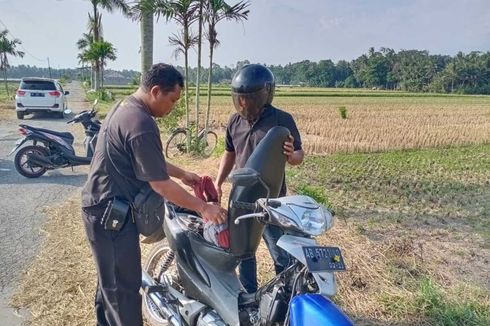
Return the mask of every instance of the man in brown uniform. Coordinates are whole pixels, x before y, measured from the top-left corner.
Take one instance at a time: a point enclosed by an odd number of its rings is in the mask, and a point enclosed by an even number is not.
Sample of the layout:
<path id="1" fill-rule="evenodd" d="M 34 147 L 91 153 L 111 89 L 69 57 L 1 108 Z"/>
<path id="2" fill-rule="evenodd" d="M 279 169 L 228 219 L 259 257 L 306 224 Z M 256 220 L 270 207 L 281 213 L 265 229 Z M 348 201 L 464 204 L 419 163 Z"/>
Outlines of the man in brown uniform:
<path id="1" fill-rule="evenodd" d="M 125 191 L 118 188 L 118 184 L 128 184 L 126 191 L 134 197 L 145 183 L 149 183 L 152 189 L 168 200 L 178 205 L 198 212 L 204 218 L 217 223 L 224 222 L 227 212 L 219 206 L 206 204 L 203 200 L 191 195 L 170 177 L 179 178 L 185 185 L 193 185 L 200 177 L 193 173 L 185 171 L 165 161 L 158 126 L 152 117 L 163 117 L 170 112 L 180 97 L 183 84 L 183 77 L 172 65 L 156 64 L 150 68 L 138 90 L 110 112 L 102 125 L 100 134 L 91 165 L 87 182 L 82 191 L 82 214 L 88 239 L 91 246 L 98 274 L 98 282 L 95 303 L 97 325 L 142 325 L 141 298 L 139 291 L 141 284 L 141 257 L 138 232 L 134 223 L 127 216 L 124 226 L 118 231 L 106 230 L 102 222 L 102 216 L 109 202 L 116 197 L 123 198 Z M 111 160 L 117 165 L 117 170 L 120 174 L 113 174 L 103 148 L 106 138 Z M 113 178 L 125 178 L 122 182 Z"/>

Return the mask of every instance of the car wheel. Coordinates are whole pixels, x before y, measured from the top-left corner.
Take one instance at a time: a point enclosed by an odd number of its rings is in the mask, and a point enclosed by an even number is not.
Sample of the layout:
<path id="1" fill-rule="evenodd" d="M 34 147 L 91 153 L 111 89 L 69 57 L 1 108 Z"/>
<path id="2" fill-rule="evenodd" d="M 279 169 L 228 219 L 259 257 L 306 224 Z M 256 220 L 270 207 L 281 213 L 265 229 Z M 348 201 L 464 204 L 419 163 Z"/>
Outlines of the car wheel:
<path id="1" fill-rule="evenodd" d="M 16 114 L 17 114 L 17 118 L 23 120 L 24 118 L 24 112 L 17 111 Z"/>

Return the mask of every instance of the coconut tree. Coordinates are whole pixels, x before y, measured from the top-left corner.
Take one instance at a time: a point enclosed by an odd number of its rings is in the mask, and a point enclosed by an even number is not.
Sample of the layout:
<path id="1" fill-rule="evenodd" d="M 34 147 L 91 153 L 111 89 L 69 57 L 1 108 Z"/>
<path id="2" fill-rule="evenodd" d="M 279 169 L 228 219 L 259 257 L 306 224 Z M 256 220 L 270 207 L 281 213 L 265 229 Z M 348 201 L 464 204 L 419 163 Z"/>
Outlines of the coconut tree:
<path id="1" fill-rule="evenodd" d="M 77 57 L 79 59 L 79 63 L 82 65 L 82 69 L 85 65 L 85 64 L 89 64 L 91 68 L 91 72 L 90 79 L 92 87 L 94 86 L 94 69 L 95 63 L 92 61 L 88 61 L 86 58 L 85 54 L 88 50 L 93 42 L 93 38 L 91 34 L 89 33 L 83 33 L 82 36 L 76 43 L 78 50 L 80 51 Z"/>
<path id="2" fill-rule="evenodd" d="M 155 11 L 155 0 L 137 0 L 131 3 L 130 16 L 134 21 L 139 21 L 140 25 L 141 44 L 140 48 L 141 68 L 141 79 L 142 79 L 153 63 L 153 48 L 154 28 L 153 24 Z"/>
<path id="3" fill-rule="evenodd" d="M 217 37 L 216 25 L 221 21 L 225 19 L 230 20 L 240 21 L 248 19 L 249 10 L 247 9 L 250 5 L 250 1 L 241 1 L 232 6 L 228 5 L 224 0 L 206 0 L 207 4 L 205 14 L 207 25 L 207 31 L 206 35 L 209 43 L 209 59 L 208 82 L 207 107 L 205 122 L 205 135 L 207 135 L 207 131 L 209 127 L 209 119 L 211 102 L 212 84 L 212 76 L 213 58 L 214 50 L 219 44 Z"/>
<path id="4" fill-rule="evenodd" d="M 107 59 L 112 61 L 116 60 L 116 50 L 111 43 L 103 40 L 99 40 L 101 41 L 94 42 L 90 44 L 90 47 L 83 57 L 85 60 L 89 60 L 93 62 L 99 62 L 100 66 L 101 78 L 102 83 L 100 84 L 103 89 L 103 78 L 104 68 L 107 63 Z"/>
<path id="5" fill-rule="evenodd" d="M 129 7 L 126 0 L 89 0 L 91 3 L 93 12 L 91 17 L 93 18 L 92 33 L 94 42 L 100 41 L 102 37 L 102 31 L 101 16 L 100 9 L 103 9 L 111 13 L 116 9 L 120 10 L 125 14 L 129 14 Z M 98 90 L 99 86 L 101 65 L 98 61 L 95 64 L 95 81 L 94 85 L 95 90 Z"/>
<path id="6" fill-rule="evenodd" d="M 0 32 L 0 68 L 4 73 L 4 80 L 7 96 L 8 98 L 9 94 L 7 79 L 7 70 L 9 66 L 8 56 L 19 57 L 24 57 L 24 52 L 17 50 L 16 47 L 23 43 L 19 39 L 15 38 L 16 39 L 8 39 L 7 34 L 8 36 L 9 30 L 4 30 Z"/>
<path id="7" fill-rule="evenodd" d="M 202 37 L 203 18 L 204 18 L 203 12 L 204 4 L 205 0 L 198 0 L 198 8 L 197 12 L 198 20 L 198 33 L 196 42 L 197 42 L 198 53 L 197 62 L 196 90 L 195 117 L 195 121 L 196 135 L 198 134 L 199 130 L 199 113 L 200 91 L 200 83 L 201 61 Z M 196 136 L 197 143 L 199 147 L 199 140 Z"/>
<path id="8" fill-rule="evenodd" d="M 175 54 L 178 55 L 182 53 L 184 55 L 185 93 L 186 127 L 190 128 L 189 105 L 188 80 L 188 57 L 189 49 L 196 43 L 197 39 L 193 34 L 191 30 L 191 26 L 198 18 L 196 14 L 198 7 L 195 0 L 183 0 L 173 1 L 155 0 L 155 13 L 158 17 L 162 16 L 168 21 L 173 20 L 180 26 L 180 30 L 169 37 L 170 44 L 176 46 Z M 187 148 L 190 149 L 192 136 L 190 132 L 187 138 Z"/>

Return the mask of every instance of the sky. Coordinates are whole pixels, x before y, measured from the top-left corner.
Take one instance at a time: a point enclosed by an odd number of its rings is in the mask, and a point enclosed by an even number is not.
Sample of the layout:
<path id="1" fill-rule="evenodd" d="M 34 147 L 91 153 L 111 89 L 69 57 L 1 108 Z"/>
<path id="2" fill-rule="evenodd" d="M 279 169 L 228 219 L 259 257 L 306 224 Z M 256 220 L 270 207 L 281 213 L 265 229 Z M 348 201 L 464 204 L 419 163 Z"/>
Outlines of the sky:
<path id="1" fill-rule="evenodd" d="M 326 59 L 337 60 L 352 60 L 367 52 L 370 47 L 387 47 L 395 50 L 408 49 L 428 50 L 432 54 L 444 54 L 453 55 L 460 51 L 467 53 L 471 51 L 490 51 L 490 0 L 251 0 L 249 19 L 243 22 L 232 22 L 224 21 L 217 26 L 220 45 L 215 51 L 214 62 L 222 66 L 234 66 L 237 61 L 248 60 L 254 63 L 281 65 L 305 60 L 316 61 Z M 47 67 L 49 62 L 52 68 L 75 68 L 78 64 L 76 42 L 87 29 L 88 14 L 91 10 L 90 0 L 0 0 L 0 30 L 7 28 L 11 37 L 19 38 L 23 43 L 18 49 L 26 52 L 24 58 L 9 58 L 11 65 L 23 64 Z M 104 11 L 102 15 L 103 34 L 105 39 L 113 44 L 117 50 L 117 60 L 108 63 L 108 68 L 120 70 L 125 69 L 140 70 L 140 32 L 138 23 L 127 19 L 117 12 L 111 13 Z M 177 31 L 177 25 L 160 20 L 155 22 L 154 62 L 163 62 L 183 66 L 183 57 L 175 57 L 174 48 L 169 45 L 168 37 Z M 205 42 L 202 57 L 202 66 L 208 66 L 208 46 Z M 190 51 L 190 66 L 197 66 L 197 51 Z M 236 4 L 237 0 L 228 0 L 229 4 Z"/>

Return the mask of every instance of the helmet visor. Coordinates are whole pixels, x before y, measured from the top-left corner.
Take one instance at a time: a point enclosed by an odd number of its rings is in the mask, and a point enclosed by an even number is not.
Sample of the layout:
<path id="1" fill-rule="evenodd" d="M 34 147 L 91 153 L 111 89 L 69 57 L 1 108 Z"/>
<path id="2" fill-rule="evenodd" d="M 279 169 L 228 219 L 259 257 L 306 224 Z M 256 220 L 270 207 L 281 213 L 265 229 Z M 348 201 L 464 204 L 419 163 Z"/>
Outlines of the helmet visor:
<path id="1" fill-rule="evenodd" d="M 264 107 L 267 103 L 268 95 L 265 89 L 260 90 L 252 93 L 240 93 L 232 92 L 233 101 L 235 108 L 240 116 L 244 119 L 252 121 L 257 119 L 260 115 Z"/>

